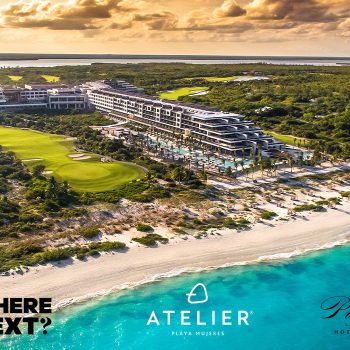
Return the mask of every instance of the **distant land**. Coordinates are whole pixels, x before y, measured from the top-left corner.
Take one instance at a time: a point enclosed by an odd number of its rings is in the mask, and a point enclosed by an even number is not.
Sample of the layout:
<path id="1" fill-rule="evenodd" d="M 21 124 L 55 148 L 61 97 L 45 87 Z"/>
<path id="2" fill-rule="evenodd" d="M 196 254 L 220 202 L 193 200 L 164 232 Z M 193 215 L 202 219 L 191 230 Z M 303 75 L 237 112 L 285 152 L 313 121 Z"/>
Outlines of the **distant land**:
<path id="1" fill-rule="evenodd" d="M 268 60 L 292 60 L 296 61 L 315 60 L 334 60 L 345 61 L 350 59 L 350 57 L 336 57 L 328 56 L 330 57 L 308 56 L 230 56 L 202 55 L 151 55 L 143 54 L 145 55 L 123 54 L 47 54 L 25 53 L 0 53 L 0 60 L 28 60 L 51 59 L 157 59 L 161 60 L 168 59 L 195 60 Z"/>

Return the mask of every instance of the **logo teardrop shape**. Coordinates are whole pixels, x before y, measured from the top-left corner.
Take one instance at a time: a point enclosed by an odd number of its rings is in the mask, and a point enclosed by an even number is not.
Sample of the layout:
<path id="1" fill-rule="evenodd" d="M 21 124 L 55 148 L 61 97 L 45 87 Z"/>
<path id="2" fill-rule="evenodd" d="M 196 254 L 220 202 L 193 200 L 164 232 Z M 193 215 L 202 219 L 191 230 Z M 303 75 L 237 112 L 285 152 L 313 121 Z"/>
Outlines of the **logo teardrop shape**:
<path id="1" fill-rule="evenodd" d="M 195 285 L 190 292 L 190 293 L 185 294 L 188 296 L 188 303 L 193 304 L 195 304 L 204 303 L 208 301 L 208 295 L 207 290 L 204 284 L 203 283 L 199 283 Z M 196 298 L 192 298 L 194 297 L 197 297 L 201 295 L 200 291 L 201 292 L 202 292 L 204 298 L 202 299 L 192 300 Z"/>

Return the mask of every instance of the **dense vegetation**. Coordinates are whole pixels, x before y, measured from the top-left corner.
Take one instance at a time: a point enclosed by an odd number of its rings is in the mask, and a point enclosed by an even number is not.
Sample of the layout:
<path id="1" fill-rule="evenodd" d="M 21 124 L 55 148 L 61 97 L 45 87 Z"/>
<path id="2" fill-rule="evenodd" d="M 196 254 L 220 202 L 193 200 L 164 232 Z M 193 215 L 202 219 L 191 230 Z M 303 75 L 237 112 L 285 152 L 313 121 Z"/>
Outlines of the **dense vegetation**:
<path id="1" fill-rule="evenodd" d="M 0 240 L 9 237 L 16 238 L 20 233 L 27 234 L 49 228 L 52 222 L 43 220 L 50 213 L 57 212 L 62 208 L 78 202 L 79 198 L 69 187 L 68 182 L 58 183 L 54 177 L 47 178 L 42 175 L 42 166 L 37 166 L 31 175 L 21 162 L 16 159 L 13 153 L 0 151 L 0 183 L 3 183 L 2 192 L 3 196 L 0 196 Z"/>

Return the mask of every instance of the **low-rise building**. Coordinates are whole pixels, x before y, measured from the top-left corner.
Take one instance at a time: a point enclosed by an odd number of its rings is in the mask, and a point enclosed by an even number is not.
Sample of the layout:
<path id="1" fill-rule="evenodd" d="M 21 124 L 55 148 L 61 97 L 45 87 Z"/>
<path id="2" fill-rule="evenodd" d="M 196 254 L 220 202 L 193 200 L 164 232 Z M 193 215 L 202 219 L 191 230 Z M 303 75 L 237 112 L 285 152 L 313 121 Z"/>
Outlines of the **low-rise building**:
<path id="1" fill-rule="evenodd" d="M 36 84 L 32 85 L 28 85 L 24 88 L 14 87 L 6 87 L 1 89 L 0 98 L 0 109 L 10 111 L 14 110 L 18 111 L 19 110 L 43 108 L 62 110 L 66 109 L 69 110 L 83 110 L 88 108 L 88 101 L 87 94 L 82 89 L 61 87 L 65 85 L 45 84 Z"/>
<path id="2" fill-rule="evenodd" d="M 2 88 L 0 88 L 0 104 L 3 104 L 7 102 L 4 92 Z"/>
<path id="3" fill-rule="evenodd" d="M 81 89 L 75 88 L 68 88 L 64 89 L 54 89 L 48 90 L 48 97 L 47 101 L 49 109 L 54 109 L 58 110 L 67 109 L 82 110 L 87 109 L 88 105 L 88 99 L 86 94 Z"/>
<path id="4" fill-rule="evenodd" d="M 24 103 L 37 102 L 45 102 L 47 98 L 48 94 L 48 91 L 44 89 L 21 89 L 19 93 L 20 95 L 20 102 Z"/>

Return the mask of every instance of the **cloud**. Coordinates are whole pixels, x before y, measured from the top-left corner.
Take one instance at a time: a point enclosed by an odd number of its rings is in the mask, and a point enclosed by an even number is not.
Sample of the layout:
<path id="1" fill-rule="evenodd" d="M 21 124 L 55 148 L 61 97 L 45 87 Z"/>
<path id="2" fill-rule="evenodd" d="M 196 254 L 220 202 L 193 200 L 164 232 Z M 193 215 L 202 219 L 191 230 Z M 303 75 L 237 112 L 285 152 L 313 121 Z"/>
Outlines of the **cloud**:
<path id="1" fill-rule="evenodd" d="M 169 41 L 173 40 L 186 42 L 205 41 L 219 41 L 259 40 L 288 40 L 321 36 L 330 33 L 335 36 L 350 37 L 350 0 L 194 0 L 190 1 L 178 0 L 174 2 L 163 0 L 19 0 L 15 1 L 9 0 L 7 5 L 0 7 L 0 27 L 7 29 L 20 28 L 30 29 L 43 28 L 50 30 L 79 31 L 84 38 L 92 38 L 97 36 L 106 40 L 113 38 L 132 40 L 143 38 L 152 41 L 158 40 Z"/>
<path id="2" fill-rule="evenodd" d="M 166 11 L 160 11 L 160 12 L 141 14 L 135 14 L 133 18 L 134 21 L 143 22 L 145 23 L 148 29 L 153 30 L 174 30 L 177 28 L 178 22 L 178 17 L 174 14 L 172 12 Z"/>
<path id="3" fill-rule="evenodd" d="M 225 0 L 222 5 L 218 8 L 216 8 L 213 12 L 214 17 L 234 17 L 241 16 L 246 14 L 246 10 L 239 6 L 235 0 Z"/>
<path id="4" fill-rule="evenodd" d="M 246 7 L 248 19 L 257 20 L 288 20 L 300 22 L 324 22 L 337 20 L 341 16 L 332 12 L 332 0 L 325 2 L 318 0 L 290 0 L 292 1 L 284 0 L 255 0 Z"/>
<path id="5" fill-rule="evenodd" d="M 47 1 L 34 0 L 28 1 L 19 0 L 0 9 L 2 21 L 2 25 L 7 27 L 34 28 L 44 27 L 49 29 L 62 30 L 72 30 L 97 29 L 101 27 L 100 22 L 104 20 L 109 19 L 117 12 L 122 13 L 127 13 L 130 9 L 130 4 L 120 0 L 72 0 L 65 2 L 54 3 Z"/>

